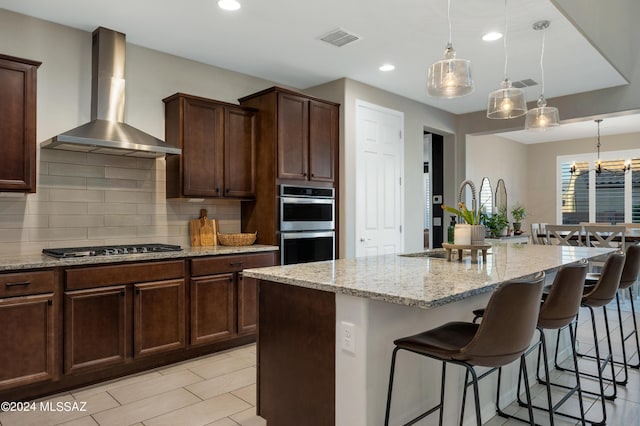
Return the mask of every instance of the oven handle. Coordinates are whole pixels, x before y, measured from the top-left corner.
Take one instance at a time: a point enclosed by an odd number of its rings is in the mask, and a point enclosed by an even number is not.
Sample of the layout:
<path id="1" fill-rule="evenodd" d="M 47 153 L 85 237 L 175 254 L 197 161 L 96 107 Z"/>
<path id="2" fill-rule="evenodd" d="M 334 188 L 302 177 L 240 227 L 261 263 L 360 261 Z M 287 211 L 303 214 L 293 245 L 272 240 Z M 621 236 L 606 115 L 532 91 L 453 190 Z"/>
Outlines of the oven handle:
<path id="1" fill-rule="evenodd" d="M 317 232 L 313 231 L 311 232 L 281 232 L 281 236 L 282 240 L 291 239 L 312 238 L 335 237 L 335 231 L 325 231 Z"/>
<path id="2" fill-rule="evenodd" d="M 286 197 L 280 197 L 281 204 L 327 204 L 334 205 L 334 198 L 308 198 Z"/>

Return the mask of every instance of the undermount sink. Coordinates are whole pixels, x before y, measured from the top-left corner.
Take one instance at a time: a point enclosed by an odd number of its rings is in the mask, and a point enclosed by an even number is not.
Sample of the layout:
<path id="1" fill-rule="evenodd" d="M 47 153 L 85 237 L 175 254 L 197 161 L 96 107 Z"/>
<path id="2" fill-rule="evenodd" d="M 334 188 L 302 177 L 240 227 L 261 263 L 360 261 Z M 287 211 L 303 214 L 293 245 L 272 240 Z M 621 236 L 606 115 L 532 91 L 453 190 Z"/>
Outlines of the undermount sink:
<path id="1" fill-rule="evenodd" d="M 421 252 L 414 253 L 400 254 L 400 256 L 407 257 L 421 257 L 438 258 L 445 259 L 446 257 L 446 251 L 443 249 L 432 249 L 434 250 L 429 250 Z"/>

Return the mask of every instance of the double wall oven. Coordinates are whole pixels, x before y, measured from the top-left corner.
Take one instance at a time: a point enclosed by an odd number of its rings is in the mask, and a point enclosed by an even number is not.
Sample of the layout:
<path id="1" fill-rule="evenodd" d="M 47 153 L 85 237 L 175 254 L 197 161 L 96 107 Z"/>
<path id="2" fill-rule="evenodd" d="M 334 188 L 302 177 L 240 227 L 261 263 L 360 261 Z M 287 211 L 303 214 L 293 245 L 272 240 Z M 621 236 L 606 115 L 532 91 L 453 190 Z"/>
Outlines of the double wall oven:
<path id="1" fill-rule="evenodd" d="M 327 260 L 333 260 L 335 256 L 335 197 L 333 188 L 320 188 L 289 185 L 280 185 L 280 218 L 279 222 L 281 265 Z"/>

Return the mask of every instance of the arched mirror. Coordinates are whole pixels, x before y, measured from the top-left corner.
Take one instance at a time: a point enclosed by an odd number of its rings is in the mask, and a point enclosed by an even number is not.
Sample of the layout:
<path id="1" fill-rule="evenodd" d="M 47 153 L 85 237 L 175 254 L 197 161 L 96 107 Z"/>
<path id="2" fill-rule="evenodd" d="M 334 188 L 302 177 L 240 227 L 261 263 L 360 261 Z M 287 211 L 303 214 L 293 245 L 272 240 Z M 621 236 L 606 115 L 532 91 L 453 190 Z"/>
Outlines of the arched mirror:
<path id="1" fill-rule="evenodd" d="M 488 177 L 484 177 L 481 183 L 479 195 L 479 208 L 484 211 L 489 215 L 491 215 L 493 211 L 493 192 L 490 181 Z"/>
<path id="2" fill-rule="evenodd" d="M 503 179 L 499 179 L 496 185 L 494 204 L 496 211 L 501 212 L 507 212 L 507 192 L 505 184 Z"/>

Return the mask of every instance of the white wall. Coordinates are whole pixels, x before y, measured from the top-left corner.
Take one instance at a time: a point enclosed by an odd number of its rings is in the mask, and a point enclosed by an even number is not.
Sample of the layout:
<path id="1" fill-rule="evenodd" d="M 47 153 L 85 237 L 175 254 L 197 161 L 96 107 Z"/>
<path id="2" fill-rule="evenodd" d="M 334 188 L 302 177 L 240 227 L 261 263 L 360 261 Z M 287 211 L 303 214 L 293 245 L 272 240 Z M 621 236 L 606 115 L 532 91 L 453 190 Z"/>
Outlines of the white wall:
<path id="1" fill-rule="evenodd" d="M 529 184 L 529 163 L 527 159 L 527 150 L 526 145 L 505 139 L 495 135 L 486 135 L 482 136 L 468 136 L 466 142 L 467 159 L 466 164 L 466 176 L 473 181 L 479 192 L 483 177 L 489 177 L 494 195 L 498 179 L 503 179 L 507 190 L 507 208 L 509 215 L 513 206 L 519 202 L 527 206 Z"/>
<path id="2" fill-rule="evenodd" d="M 238 232 L 240 228 L 240 201 L 211 201 L 192 203 L 182 200 L 165 200 L 165 159 L 139 159 L 38 149 L 38 189 L 36 194 L 0 194 L 0 254 L 37 253 L 44 247 L 96 244 L 162 242 L 189 245 L 187 220 L 198 216 L 200 208 L 208 208 L 210 217 L 221 219 L 221 232 Z M 0 52 L 43 62 L 38 71 L 37 143 L 90 120 L 91 33 L 32 18 L 0 9 Z M 178 91 L 205 97 L 236 103 L 238 98 L 274 85 L 268 81 L 127 44 L 125 121 L 161 139 L 164 135 L 164 106 L 162 99 Z"/>

